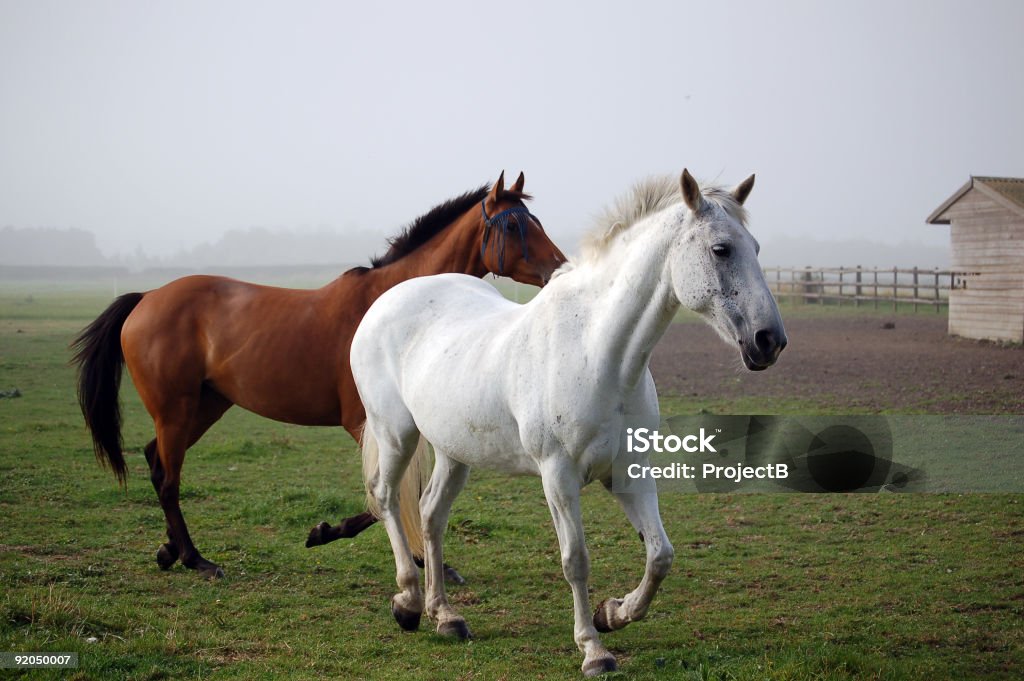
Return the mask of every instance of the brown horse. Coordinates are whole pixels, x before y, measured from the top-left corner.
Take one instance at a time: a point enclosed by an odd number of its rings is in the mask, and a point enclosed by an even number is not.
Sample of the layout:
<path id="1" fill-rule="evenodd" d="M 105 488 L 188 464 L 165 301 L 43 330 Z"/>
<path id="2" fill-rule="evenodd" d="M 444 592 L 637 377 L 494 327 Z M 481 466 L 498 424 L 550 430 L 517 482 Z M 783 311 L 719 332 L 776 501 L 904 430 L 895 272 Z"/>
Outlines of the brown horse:
<path id="1" fill-rule="evenodd" d="M 399 282 L 423 275 L 454 272 L 483 276 L 488 272 L 509 276 L 519 282 L 541 286 L 566 259 L 524 205 L 523 175 L 506 191 L 502 175 L 490 190 L 487 185 L 441 204 L 413 222 L 370 267 L 356 267 L 318 290 L 298 290 L 262 286 L 217 276 L 185 276 L 151 292 L 122 294 L 71 344 L 79 367 L 78 396 L 99 462 L 109 465 L 122 484 L 126 478 L 118 394 L 123 365 L 127 366 L 142 401 L 154 421 L 156 436 L 144 448 L 153 484 L 166 517 L 168 541 L 157 551 L 158 566 L 168 570 L 177 560 L 206 577 L 223 576 L 221 568 L 201 556 L 191 539 L 178 502 L 181 471 L 186 452 L 233 404 L 273 420 L 302 425 L 342 425 L 358 442 L 366 416 L 353 380 L 348 359 L 351 340 L 361 318 L 377 297 Z M 354 535 L 376 521 L 367 513 L 334 527 L 323 522 L 311 531 L 307 547 Z M 510 223 L 519 228 L 510 235 Z"/>

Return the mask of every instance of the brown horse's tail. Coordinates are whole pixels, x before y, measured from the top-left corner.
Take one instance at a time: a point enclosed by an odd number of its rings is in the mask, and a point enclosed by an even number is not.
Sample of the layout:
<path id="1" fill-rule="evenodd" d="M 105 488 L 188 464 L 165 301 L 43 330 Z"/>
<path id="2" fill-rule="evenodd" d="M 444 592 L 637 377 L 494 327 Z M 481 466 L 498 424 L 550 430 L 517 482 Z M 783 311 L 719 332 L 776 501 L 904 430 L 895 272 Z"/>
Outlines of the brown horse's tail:
<path id="1" fill-rule="evenodd" d="M 110 466 L 121 485 L 126 482 L 127 470 L 122 451 L 121 418 L 119 391 L 124 361 L 120 338 L 121 330 L 125 320 L 143 298 L 143 293 L 129 293 L 116 298 L 106 310 L 73 340 L 70 347 L 74 353 L 72 362 L 78 365 L 78 400 L 93 440 L 94 451 L 99 463 Z"/>
<path id="2" fill-rule="evenodd" d="M 414 453 L 399 485 L 399 518 L 404 530 L 409 547 L 414 556 L 418 558 L 424 558 L 424 543 L 419 505 L 419 501 L 430 475 L 430 451 L 428 443 L 421 435 Z M 377 519 L 381 519 L 381 507 L 370 489 L 377 477 L 379 468 L 379 451 L 376 439 L 364 424 L 362 435 L 363 474 L 367 492 L 366 498 L 369 512 Z"/>

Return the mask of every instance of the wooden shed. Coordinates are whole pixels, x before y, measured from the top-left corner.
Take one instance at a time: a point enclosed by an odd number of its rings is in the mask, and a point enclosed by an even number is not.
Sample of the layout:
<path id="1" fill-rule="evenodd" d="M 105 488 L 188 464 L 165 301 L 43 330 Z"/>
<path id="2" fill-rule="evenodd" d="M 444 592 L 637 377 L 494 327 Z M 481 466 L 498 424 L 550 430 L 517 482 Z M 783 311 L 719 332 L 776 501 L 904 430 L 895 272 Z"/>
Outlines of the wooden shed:
<path id="1" fill-rule="evenodd" d="M 1024 178 L 1004 178 L 972 176 L 969 181 L 934 211 L 927 219 L 928 224 L 951 224 L 951 268 L 954 273 L 949 305 L 949 333 L 971 338 L 1024 342 Z"/>

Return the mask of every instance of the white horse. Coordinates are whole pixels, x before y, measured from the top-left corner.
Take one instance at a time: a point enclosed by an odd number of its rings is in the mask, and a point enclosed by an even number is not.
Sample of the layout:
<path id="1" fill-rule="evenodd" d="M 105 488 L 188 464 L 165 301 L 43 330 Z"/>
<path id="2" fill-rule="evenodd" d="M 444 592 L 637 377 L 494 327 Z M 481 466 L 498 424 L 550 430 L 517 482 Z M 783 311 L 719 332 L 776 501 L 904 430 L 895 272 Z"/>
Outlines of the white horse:
<path id="1" fill-rule="evenodd" d="M 646 455 L 626 453 L 626 426 L 658 428 L 658 399 L 648 365 L 652 350 L 681 305 L 700 313 L 727 342 L 736 345 L 748 370 L 763 370 L 774 363 L 787 342 L 782 322 L 757 260 L 758 245 L 746 228 L 743 204 L 753 186 L 753 175 L 731 191 L 716 187 L 701 188 L 685 169 L 680 182 L 660 178 L 640 184 L 604 216 L 600 230 L 588 238 L 580 261 L 564 266 L 529 304 L 506 301 L 492 286 L 465 275 L 447 274 L 408 280 L 382 295 L 363 318 L 351 345 L 351 366 L 367 415 L 363 438 L 364 469 L 371 509 L 385 523 L 395 557 L 399 592 L 392 598 L 392 612 L 403 629 L 416 630 L 424 607 L 441 634 L 469 638 L 466 622 L 447 601 L 442 568 L 442 539 L 452 504 L 474 466 L 541 477 L 560 546 L 563 571 L 573 593 L 576 643 L 584 655 L 583 672 L 589 676 L 616 669 L 615 657 L 602 645 L 597 631 L 613 631 L 643 617 L 673 560 L 674 552 L 662 525 L 654 481 L 631 481 L 632 493 L 617 493 L 612 484 L 613 463 L 647 463 Z M 646 569 L 640 585 L 622 599 L 605 599 L 591 617 L 587 588 L 589 565 L 579 505 L 580 488 L 597 479 L 614 494 L 646 545 Z M 436 449 L 435 467 L 419 506 L 422 524 L 401 521 L 398 485 L 422 435 Z M 425 550 L 426 598 L 425 602 L 406 531 L 421 528 Z"/>

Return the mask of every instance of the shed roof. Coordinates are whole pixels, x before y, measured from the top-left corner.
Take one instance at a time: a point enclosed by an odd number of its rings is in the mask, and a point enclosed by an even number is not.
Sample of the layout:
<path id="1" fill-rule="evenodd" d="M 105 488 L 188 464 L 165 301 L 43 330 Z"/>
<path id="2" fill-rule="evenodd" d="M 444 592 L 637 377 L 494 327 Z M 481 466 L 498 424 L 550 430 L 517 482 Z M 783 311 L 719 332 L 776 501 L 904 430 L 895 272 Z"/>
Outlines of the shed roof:
<path id="1" fill-rule="evenodd" d="M 976 189 L 999 205 L 1024 218 L 1024 178 L 1007 178 L 980 176 L 971 176 L 970 180 L 929 215 L 925 222 L 929 224 L 950 224 L 950 219 L 945 216 L 946 211 L 972 189 Z"/>

